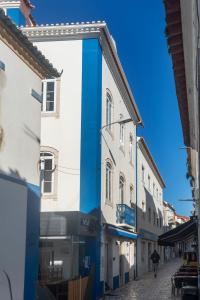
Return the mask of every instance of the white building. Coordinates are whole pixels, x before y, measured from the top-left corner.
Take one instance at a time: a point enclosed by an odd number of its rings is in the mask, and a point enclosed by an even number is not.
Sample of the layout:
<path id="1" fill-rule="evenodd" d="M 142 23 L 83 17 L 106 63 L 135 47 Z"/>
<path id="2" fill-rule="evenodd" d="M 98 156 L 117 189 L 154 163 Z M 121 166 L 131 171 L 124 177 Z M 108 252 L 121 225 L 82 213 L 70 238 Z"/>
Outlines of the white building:
<path id="1" fill-rule="evenodd" d="M 138 138 L 137 149 L 137 229 L 140 238 L 137 241 L 137 273 L 139 277 L 144 273 L 152 270 L 152 263 L 150 257 L 155 248 L 161 256 L 161 261 L 163 261 L 163 248 L 157 245 L 158 236 L 163 233 L 163 189 L 165 188 L 165 184 L 162 178 L 150 152 L 143 138 Z"/>
<path id="2" fill-rule="evenodd" d="M 16 300 L 35 300 L 36 294 L 36 286 L 38 269 L 39 231 L 40 187 L 39 165 L 40 153 L 41 95 L 42 79 L 52 77 L 58 76 L 58 72 L 53 67 L 4 14 L 3 10 L 0 9 L 0 238 L 1 242 L 0 253 L 0 299 L 5 300 L 11 299 Z"/>
<path id="3" fill-rule="evenodd" d="M 167 231 L 176 227 L 175 222 L 175 217 L 176 213 L 175 209 L 169 202 L 163 201 L 163 205 L 164 219 L 164 231 Z"/>
<path id="4" fill-rule="evenodd" d="M 71 273 L 63 273 L 66 279 L 70 276 L 79 274 L 86 275 L 94 263 L 96 267 L 96 292 L 95 299 L 101 295 L 107 288 L 116 288 L 133 278 L 134 274 L 135 254 L 135 228 L 136 176 L 135 154 L 136 144 L 136 126 L 142 122 L 130 88 L 118 57 L 115 44 L 104 22 L 92 23 L 69 24 L 23 28 L 23 32 L 53 63 L 59 70 L 63 70 L 61 80 L 46 80 L 43 84 L 43 107 L 42 118 L 41 155 L 45 170 L 42 185 L 43 192 L 42 207 L 45 228 L 45 221 L 51 222 L 62 218 L 59 224 L 72 223 L 76 214 L 80 229 L 84 222 L 86 228 L 85 234 L 76 236 L 78 240 L 74 246 L 72 240 L 64 241 L 62 254 L 55 250 L 55 242 L 53 247 L 56 261 L 66 265 L 72 262 Z M 96 230 L 96 237 L 92 236 L 88 229 L 93 215 L 101 224 L 101 230 Z M 73 263 L 79 257 L 80 262 L 78 266 Z M 70 234 L 74 234 L 74 229 L 72 228 Z M 48 265 L 51 259 L 50 252 Z M 76 257 L 73 261 L 72 254 Z M 86 244 L 78 244 L 78 241 Z"/>

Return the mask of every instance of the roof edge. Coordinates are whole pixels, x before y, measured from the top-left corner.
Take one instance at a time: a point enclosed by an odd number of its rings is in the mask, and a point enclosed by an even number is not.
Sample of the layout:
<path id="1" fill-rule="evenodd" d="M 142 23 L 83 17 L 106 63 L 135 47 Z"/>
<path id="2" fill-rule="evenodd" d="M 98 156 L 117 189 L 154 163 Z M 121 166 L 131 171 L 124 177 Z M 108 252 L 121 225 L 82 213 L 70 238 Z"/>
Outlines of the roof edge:
<path id="1" fill-rule="evenodd" d="M 149 158 L 153 166 L 154 170 L 154 172 L 158 177 L 160 181 L 162 187 L 165 188 L 166 186 L 164 181 L 162 177 L 154 160 L 152 155 L 151 154 L 149 149 L 143 137 L 138 137 L 138 143 L 140 147 L 140 142 L 141 144 L 144 148 L 148 158 Z"/>

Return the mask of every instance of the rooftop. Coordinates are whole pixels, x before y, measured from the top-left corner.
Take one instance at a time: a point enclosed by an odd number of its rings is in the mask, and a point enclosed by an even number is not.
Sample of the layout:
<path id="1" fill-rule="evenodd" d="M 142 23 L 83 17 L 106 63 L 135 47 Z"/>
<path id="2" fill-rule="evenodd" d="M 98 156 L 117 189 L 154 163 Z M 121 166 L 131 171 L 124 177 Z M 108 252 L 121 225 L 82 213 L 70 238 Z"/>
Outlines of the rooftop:
<path id="1" fill-rule="evenodd" d="M 13 44 L 14 50 L 18 44 L 21 48 L 24 52 L 24 58 L 25 58 L 30 61 L 30 57 L 32 59 L 31 62 L 38 71 L 40 73 L 41 77 L 46 78 L 59 77 L 60 75 L 59 73 L 53 66 L 37 48 L 29 41 L 27 37 L 23 35 L 21 31 L 16 27 L 9 17 L 7 17 L 2 9 L 0 9 L 0 35 L 4 34 L 3 35 L 3 38 L 9 40 L 9 44 Z"/>

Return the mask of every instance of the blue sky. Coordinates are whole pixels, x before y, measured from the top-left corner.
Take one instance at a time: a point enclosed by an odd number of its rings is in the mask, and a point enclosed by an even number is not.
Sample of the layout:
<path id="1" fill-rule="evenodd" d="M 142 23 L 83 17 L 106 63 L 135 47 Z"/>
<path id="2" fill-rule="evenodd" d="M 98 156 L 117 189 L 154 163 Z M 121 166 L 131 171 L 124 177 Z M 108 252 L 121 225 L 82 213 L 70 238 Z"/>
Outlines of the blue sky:
<path id="1" fill-rule="evenodd" d="M 107 22 L 110 31 L 116 41 L 118 52 L 120 58 L 134 95 L 145 125 L 145 129 L 139 129 L 139 134 L 144 137 L 166 183 L 167 187 L 164 193 L 165 200 L 174 205 L 177 209 L 177 213 L 189 215 L 192 207 L 191 202 L 181 202 L 177 199 L 182 199 L 191 198 L 191 194 L 189 185 L 186 179 L 186 155 L 184 150 L 178 149 L 183 146 L 183 140 L 172 69 L 171 59 L 168 53 L 166 41 L 164 33 L 165 25 L 165 16 L 164 12 L 163 1 L 159 0 L 150 1 L 148 0 L 127 0 L 123 1 L 109 0 L 75 0 L 71 1 L 61 0 L 57 1 L 53 0 L 31 0 L 36 7 L 33 14 L 38 24 L 103 20 Z"/>

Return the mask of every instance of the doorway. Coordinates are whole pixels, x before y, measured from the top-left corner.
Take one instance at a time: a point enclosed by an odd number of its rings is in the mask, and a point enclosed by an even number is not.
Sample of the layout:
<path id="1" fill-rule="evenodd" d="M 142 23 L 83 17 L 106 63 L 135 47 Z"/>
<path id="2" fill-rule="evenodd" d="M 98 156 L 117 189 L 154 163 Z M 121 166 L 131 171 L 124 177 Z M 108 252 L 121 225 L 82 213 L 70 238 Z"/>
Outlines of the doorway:
<path id="1" fill-rule="evenodd" d="M 152 249 L 152 245 L 149 241 L 148 243 L 148 270 L 150 273 L 151 269 L 151 259 Z"/>

